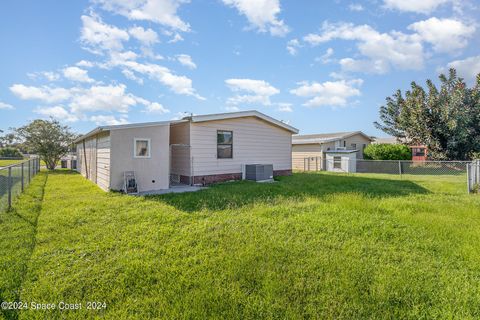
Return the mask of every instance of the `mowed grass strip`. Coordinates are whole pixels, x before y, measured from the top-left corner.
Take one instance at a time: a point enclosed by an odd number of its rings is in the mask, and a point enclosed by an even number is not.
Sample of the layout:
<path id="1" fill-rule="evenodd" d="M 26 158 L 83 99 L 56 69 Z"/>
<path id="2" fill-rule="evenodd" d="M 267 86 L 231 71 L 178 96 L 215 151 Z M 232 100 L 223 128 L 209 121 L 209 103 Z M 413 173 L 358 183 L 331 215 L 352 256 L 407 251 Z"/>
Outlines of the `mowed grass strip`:
<path id="1" fill-rule="evenodd" d="M 17 301 L 20 296 L 20 289 L 26 273 L 29 260 L 36 243 L 36 232 L 37 220 L 41 210 L 44 189 L 47 177 L 47 174 L 42 172 L 37 175 L 26 190 L 18 199 L 14 200 L 13 209 L 7 212 L 0 212 L 0 301 Z M 8 319 L 16 318 L 17 313 L 12 310 L 5 310 L 1 309 L 0 317 Z"/>
<path id="2" fill-rule="evenodd" d="M 36 246 L 28 262 L 28 271 L 21 288 L 20 300 L 42 303 L 85 303 L 89 301 L 106 301 L 106 310 L 48 311 L 22 311 L 17 314 L 21 319 L 64 318 L 79 319 L 100 317 L 115 318 L 226 318 L 230 319 L 263 318 L 324 318 L 347 319 L 448 318 L 475 319 L 480 317 L 480 198 L 464 194 L 439 192 L 444 181 L 423 183 L 364 175 L 349 176 L 307 173 L 282 178 L 271 184 L 240 182 L 221 184 L 201 192 L 147 197 L 136 197 L 104 192 L 77 174 L 60 171 L 49 173 L 37 226 Z"/>

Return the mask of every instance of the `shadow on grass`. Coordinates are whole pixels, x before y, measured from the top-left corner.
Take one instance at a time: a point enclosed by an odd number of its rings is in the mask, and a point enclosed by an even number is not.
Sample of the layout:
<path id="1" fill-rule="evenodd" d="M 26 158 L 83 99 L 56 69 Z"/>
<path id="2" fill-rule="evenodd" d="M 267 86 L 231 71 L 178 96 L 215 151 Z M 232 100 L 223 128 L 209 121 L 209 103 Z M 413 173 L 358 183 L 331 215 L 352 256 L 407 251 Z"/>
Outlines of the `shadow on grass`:
<path id="1" fill-rule="evenodd" d="M 145 196 L 149 200 L 165 202 L 182 211 L 191 212 L 197 211 L 202 209 L 219 210 L 230 208 L 238 208 L 255 203 L 266 203 L 274 204 L 280 199 L 302 200 L 308 197 L 324 197 L 332 194 L 347 193 L 357 193 L 372 197 L 386 197 L 405 196 L 411 194 L 425 194 L 429 191 L 411 181 L 396 180 L 327 174 L 305 173 L 296 173 L 292 176 L 281 177 L 274 183 L 258 183 L 247 181 L 242 181 L 218 184 L 206 190 L 190 193 Z"/>

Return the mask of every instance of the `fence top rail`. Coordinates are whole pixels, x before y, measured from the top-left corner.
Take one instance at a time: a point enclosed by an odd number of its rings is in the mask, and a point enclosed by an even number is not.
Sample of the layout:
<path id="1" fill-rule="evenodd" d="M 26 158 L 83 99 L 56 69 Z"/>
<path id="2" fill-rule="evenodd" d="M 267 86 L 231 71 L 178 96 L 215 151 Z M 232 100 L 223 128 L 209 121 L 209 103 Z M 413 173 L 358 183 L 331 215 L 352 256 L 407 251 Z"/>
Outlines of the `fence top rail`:
<path id="1" fill-rule="evenodd" d="M 22 164 L 29 162 L 30 160 L 39 159 L 37 158 L 31 158 L 20 162 L 5 166 L 0 167 L 0 171 L 4 170 L 8 170 L 8 168 L 13 167 L 20 166 Z"/>
<path id="2" fill-rule="evenodd" d="M 360 159 L 356 159 L 356 161 L 375 162 L 392 162 L 399 163 L 397 162 L 417 163 L 419 164 L 424 163 L 463 163 L 467 164 L 472 163 L 472 161 L 468 161 L 454 160 L 450 161 L 432 160 L 421 161 L 407 160 L 374 160 Z"/>

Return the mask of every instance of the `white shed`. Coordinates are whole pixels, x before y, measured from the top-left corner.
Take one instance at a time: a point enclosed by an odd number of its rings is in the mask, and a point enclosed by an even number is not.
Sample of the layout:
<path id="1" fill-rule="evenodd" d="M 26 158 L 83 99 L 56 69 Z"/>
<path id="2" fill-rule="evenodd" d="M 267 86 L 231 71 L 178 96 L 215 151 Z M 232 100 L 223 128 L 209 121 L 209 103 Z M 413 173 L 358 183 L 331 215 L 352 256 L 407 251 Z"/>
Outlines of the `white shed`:
<path id="1" fill-rule="evenodd" d="M 326 169 L 327 171 L 355 173 L 356 171 L 356 157 L 358 150 L 333 150 L 326 152 Z"/>

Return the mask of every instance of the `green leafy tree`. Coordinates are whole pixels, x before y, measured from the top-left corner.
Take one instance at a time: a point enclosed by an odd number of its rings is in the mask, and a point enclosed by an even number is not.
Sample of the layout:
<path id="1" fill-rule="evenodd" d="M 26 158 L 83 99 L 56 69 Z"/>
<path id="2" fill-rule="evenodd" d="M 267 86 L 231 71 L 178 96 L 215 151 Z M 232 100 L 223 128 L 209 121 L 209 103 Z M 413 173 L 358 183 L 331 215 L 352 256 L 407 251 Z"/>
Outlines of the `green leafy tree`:
<path id="1" fill-rule="evenodd" d="M 57 120 L 52 119 L 50 120 L 35 120 L 30 123 L 29 124 L 19 128 L 13 129 L 16 136 L 21 141 L 23 146 L 28 152 L 38 154 L 42 160 L 44 160 L 48 169 L 51 170 L 55 169 L 57 163 L 70 149 L 76 136 L 75 134 L 71 132 L 69 127 L 61 125 Z"/>
<path id="2" fill-rule="evenodd" d="M 17 158 L 23 158 L 23 156 L 21 152 L 18 149 L 9 147 L 5 147 L 0 149 L 0 157 Z"/>
<path id="3" fill-rule="evenodd" d="M 477 77 L 476 84 L 469 89 L 463 79 L 458 77 L 455 69 L 450 69 L 448 76 L 443 74 L 439 76 L 440 88 L 436 87 L 432 81 L 427 80 L 426 89 L 412 81 L 411 89 L 405 92 L 404 96 L 399 89 L 393 96 L 386 98 L 386 104 L 380 108 L 380 121 L 374 123 L 376 127 L 387 133 L 408 144 L 425 144 L 429 150 L 429 158 L 443 160 L 464 160 L 471 159 L 472 153 L 480 151 L 480 73 Z"/>
<path id="4" fill-rule="evenodd" d="M 410 148 L 404 145 L 400 144 L 369 144 L 364 150 L 364 158 L 368 160 L 411 160 L 412 155 Z"/>

